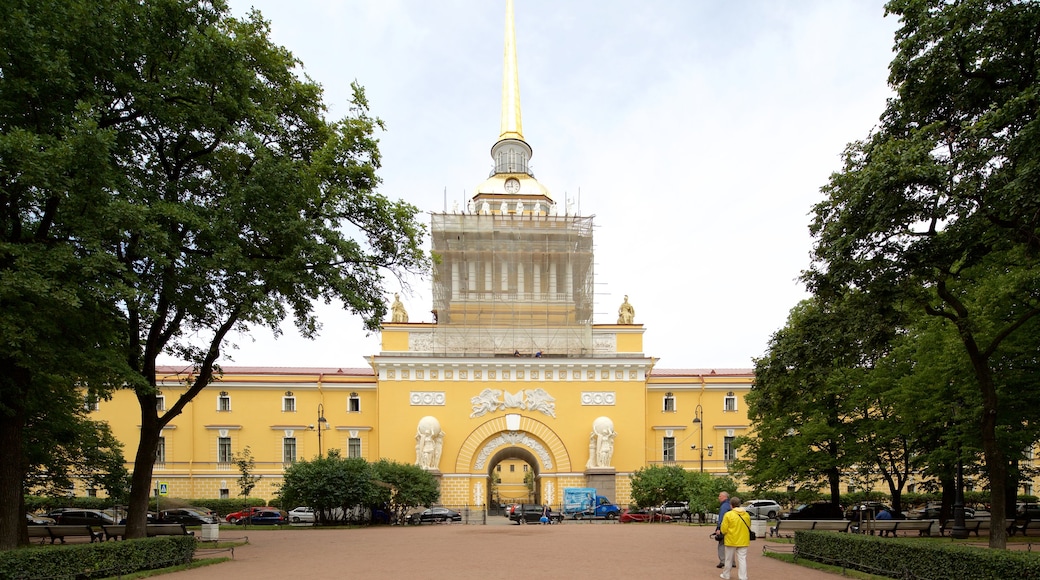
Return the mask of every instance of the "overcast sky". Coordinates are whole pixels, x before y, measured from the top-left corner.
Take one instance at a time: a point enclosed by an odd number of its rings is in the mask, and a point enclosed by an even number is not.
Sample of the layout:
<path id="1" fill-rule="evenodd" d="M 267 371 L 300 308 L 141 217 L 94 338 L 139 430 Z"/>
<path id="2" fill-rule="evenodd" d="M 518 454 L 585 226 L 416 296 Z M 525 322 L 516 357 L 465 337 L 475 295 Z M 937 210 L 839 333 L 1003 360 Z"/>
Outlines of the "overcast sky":
<path id="1" fill-rule="evenodd" d="M 885 82 L 898 20 L 885 16 L 882 0 L 514 0 L 524 137 L 533 149 L 532 170 L 559 204 L 571 197 L 582 215 L 595 215 L 596 323 L 614 323 L 624 294 L 636 308 L 635 322 L 645 325 L 644 350 L 662 368 L 750 368 L 806 291 L 795 279 L 810 263 L 809 213 L 848 142 L 864 138 L 877 123 L 890 92 Z M 364 85 L 373 114 L 385 120 L 388 130 L 380 135 L 382 194 L 416 204 L 425 214 L 464 204 L 493 167 L 489 151 L 499 134 L 505 0 L 230 0 L 232 13 L 241 16 L 254 6 L 271 22 L 273 39 L 303 61 L 305 73 L 324 87 L 332 118 L 346 116 L 352 80 Z M 378 335 L 365 336 L 360 320 L 332 306 L 319 308 L 323 331 L 316 341 L 303 340 L 288 321 L 280 338 L 264 327 L 238 338 L 227 365 L 358 367 L 380 350 Z M 416 278 L 403 298 L 412 322 L 431 321 L 430 280 Z M 391 276 L 389 295 L 399 288 Z"/>

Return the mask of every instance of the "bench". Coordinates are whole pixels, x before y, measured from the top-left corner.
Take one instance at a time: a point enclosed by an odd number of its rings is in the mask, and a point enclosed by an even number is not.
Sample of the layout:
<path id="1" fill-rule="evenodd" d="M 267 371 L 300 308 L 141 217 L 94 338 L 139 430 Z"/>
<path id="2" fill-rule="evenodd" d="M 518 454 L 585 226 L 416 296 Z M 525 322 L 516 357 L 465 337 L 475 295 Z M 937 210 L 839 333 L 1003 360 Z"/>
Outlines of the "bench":
<path id="1" fill-rule="evenodd" d="M 184 524 L 175 524 L 147 524 L 146 531 L 148 537 L 180 535 L 195 535 L 187 530 Z M 104 525 L 102 527 L 106 541 L 109 540 L 118 540 L 125 537 L 126 525 Z"/>
<path id="2" fill-rule="evenodd" d="M 45 525 L 28 525 L 28 537 L 31 539 L 36 538 L 40 538 L 41 545 L 46 539 L 52 538 L 50 534 Z"/>
<path id="3" fill-rule="evenodd" d="M 778 520 L 776 525 L 770 529 L 770 535 L 780 537 L 782 532 L 791 532 L 799 530 L 810 530 L 847 532 L 852 522 L 848 520 Z M 792 537 L 789 534 L 784 537 Z"/>
<path id="4" fill-rule="evenodd" d="M 83 525 L 50 525 L 38 526 L 40 525 L 29 526 L 29 533 L 30 537 L 50 538 L 52 544 L 57 540 L 65 544 L 65 537 L 89 537 L 91 542 L 102 541 L 103 535 L 101 532 L 95 532 L 91 526 L 85 524 Z M 46 532 L 46 537 L 38 528 L 43 528 Z"/>
<path id="5" fill-rule="evenodd" d="M 1009 525 L 1008 532 L 1010 536 L 1013 536 L 1020 531 L 1023 536 L 1028 535 L 1028 530 L 1033 530 L 1040 529 L 1040 519 L 1035 520 L 1026 518 L 1018 518 Z"/>
<path id="6" fill-rule="evenodd" d="M 978 519 L 965 519 L 964 525 L 969 534 L 974 533 L 978 538 L 980 531 L 988 531 L 990 528 L 990 519 L 986 518 L 982 518 Z M 944 536 L 951 531 L 954 525 L 954 519 L 949 519 L 942 523 L 939 534 Z"/>
<path id="7" fill-rule="evenodd" d="M 862 533 L 867 533 L 874 534 L 875 532 L 882 536 L 888 535 L 897 536 L 899 531 L 917 531 L 919 536 L 930 536 L 933 525 L 939 522 L 936 520 L 879 520 L 867 521 L 860 525 L 858 531 Z"/>
<path id="8" fill-rule="evenodd" d="M 147 534 L 149 537 L 160 536 L 173 536 L 194 535 L 194 533 L 187 530 L 184 524 L 169 523 L 171 524 L 147 524 Z"/>

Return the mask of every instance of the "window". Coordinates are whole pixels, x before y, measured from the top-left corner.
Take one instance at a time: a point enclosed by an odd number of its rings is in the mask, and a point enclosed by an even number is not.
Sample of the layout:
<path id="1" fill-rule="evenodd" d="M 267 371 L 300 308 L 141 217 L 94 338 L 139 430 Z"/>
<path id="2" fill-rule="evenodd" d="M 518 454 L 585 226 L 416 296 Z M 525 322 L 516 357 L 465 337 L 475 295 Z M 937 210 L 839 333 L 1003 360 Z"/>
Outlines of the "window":
<path id="1" fill-rule="evenodd" d="M 348 458 L 358 458 L 362 457 L 361 450 L 361 438 L 352 437 L 348 439 Z"/>
<path id="2" fill-rule="evenodd" d="M 97 498 L 97 490 L 93 488 L 89 488 L 85 491 L 87 491 L 87 497 Z"/>
<path id="3" fill-rule="evenodd" d="M 736 459 L 735 449 L 733 444 L 734 442 L 734 437 L 724 437 L 724 460 L 728 462 Z"/>
<path id="4" fill-rule="evenodd" d="M 673 462 L 676 460 L 675 447 L 675 437 L 663 437 L 663 461 L 668 462 Z"/>
<path id="5" fill-rule="evenodd" d="M 296 412 L 296 401 L 294 396 L 284 396 L 283 399 L 282 412 Z"/>
<path id="6" fill-rule="evenodd" d="M 162 466 L 166 462 L 165 437 L 159 436 L 158 442 L 156 450 L 155 463 L 158 466 Z"/>
<path id="7" fill-rule="evenodd" d="M 233 463 L 233 457 L 231 447 L 231 437 L 218 437 L 218 447 L 217 451 L 218 459 L 217 458 L 218 463 Z"/>
<path id="8" fill-rule="evenodd" d="M 496 470 L 500 473 L 502 471 L 502 467 L 500 463 L 499 465 L 496 466 Z"/>
<path id="9" fill-rule="evenodd" d="M 515 472 L 515 466 L 516 465 L 512 464 L 508 467 L 510 468 L 510 472 Z"/>
<path id="10" fill-rule="evenodd" d="M 358 393 L 352 392 L 349 397 L 348 402 L 348 412 L 355 413 L 360 413 L 360 399 Z"/>
<path id="11" fill-rule="evenodd" d="M 84 409 L 87 411 L 95 411 L 99 410 L 99 403 L 98 398 L 95 394 L 91 393 L 87 393 L 84 398 Z"/>
<path id="12" fill-rule="evenodd" d="M 737 398 L 733 392 L 728 392 L 725 397 L 724 404 L 724 411 L 737 411 Z"/>
<path id="13" fill-rule="evenodd" d="M 1032 484 L 1023 484 L 1023 490 L 1025 495 L 1033 495 L 1033 488 Z"/>
<path id="14" fill-rule="evenodd" d="M 663 412 L 675 412 L 675 400 L 673 394 L 669 392 L 665 396 L 663 400 Z"/>
<path id="15" fill-rule="evenodd" d="M 296 461 L 297 453 L 297 443 L 295 437 L 285 437 L 283 440 L 283 463 L 293 463 Z"/>
<path id="16" fill-rule="evenodd" d="M 222 391 L 219 395 L 218 400 L 218 405 L 217 410 L 227 412 L 231 411 L 231 401 L 230 397 L 227 392 Z"/>
<path id="17" fill-rule="evenodd" d="M 227 489 L 220 489 L 219 492 L 219 499 L 229 499 L 229 490 Z"/>
<path id="18" fill-rule="evenodd" d="M 165 397 L 161 394 L 156 395 L 156 411 L 166 411 L 165 402 Z"/>
<path id="19" fill-rule="evenodd" d="M 528 472 L 529 466 L 525 463 L 523 466 L 523 472 L 526 473 Z"/>

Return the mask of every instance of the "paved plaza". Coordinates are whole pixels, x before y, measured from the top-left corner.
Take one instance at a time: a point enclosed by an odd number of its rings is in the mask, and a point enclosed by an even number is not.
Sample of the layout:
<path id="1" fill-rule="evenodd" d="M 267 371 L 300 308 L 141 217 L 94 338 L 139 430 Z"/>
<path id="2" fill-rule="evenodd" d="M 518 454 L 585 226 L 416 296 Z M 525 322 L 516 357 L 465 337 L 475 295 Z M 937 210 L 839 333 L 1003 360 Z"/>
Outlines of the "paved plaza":
<path id="1" fill-rule="evenodd" d="M 419 526 L 381 526 L 357 529 L 221 530 L 222 541 L 248 536 L 249 544 L 234 549 L 234 560 L 166 576 L 174 580 L 221 578 L 274 579 L 309 576 L 324 578 L 407 578 L 471 580 L 504 579 L 590 579 L 651 578 L 718 579 L 716 543 L 708 537 L 713 528 L 675 524 L 628 524 L 566 521 L 560 525 L 514 525 L 499 516 L 490 516 L 489 525 L 435 524 Z M 778 561 L 762 555 L 763 540 L 753 541 L 748 558 L 750 579 L 832 580 L 841 577 Z"/>

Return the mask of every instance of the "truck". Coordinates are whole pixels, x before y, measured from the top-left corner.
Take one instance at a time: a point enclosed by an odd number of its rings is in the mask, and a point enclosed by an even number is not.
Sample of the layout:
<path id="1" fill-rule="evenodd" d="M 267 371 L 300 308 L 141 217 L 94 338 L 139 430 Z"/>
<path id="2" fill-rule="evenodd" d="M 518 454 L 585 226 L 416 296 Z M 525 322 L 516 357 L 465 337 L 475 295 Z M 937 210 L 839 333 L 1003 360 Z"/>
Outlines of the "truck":
<path id="1" fill-rule="evenodd" d="M 594 518 L 615 519 L 620 515 L 620 508 L 605 497 L 597 494 L 596 488 L 585 488 L 564 488 L 564 499 L 562 512 L 564 516 L 568 516 L 578 520 L 585 518 Z"/>

